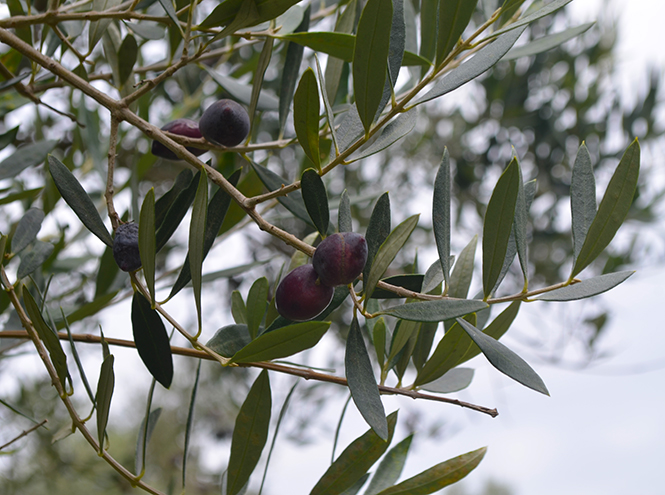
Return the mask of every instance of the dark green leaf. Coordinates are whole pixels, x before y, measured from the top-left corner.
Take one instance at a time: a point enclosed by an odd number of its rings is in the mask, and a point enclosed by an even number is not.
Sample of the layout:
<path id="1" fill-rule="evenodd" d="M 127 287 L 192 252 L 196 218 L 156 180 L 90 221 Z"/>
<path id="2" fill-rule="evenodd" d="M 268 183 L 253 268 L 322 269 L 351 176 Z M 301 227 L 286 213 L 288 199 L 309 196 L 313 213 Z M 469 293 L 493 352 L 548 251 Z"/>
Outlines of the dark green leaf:
<path id="1" fill-rule="evenodd" d="M 71 386 L 71 378 L 67 366 L 67 358 L 62 348 L 58 337 L 45 321 L 36 302 L 27 288 L 24 288 L 23 295 L 26 311 L 34 327 L 49 353 L 50 358 L 56 370 L 58 377 L 63 389 L 66 389 L 66 381 L 69 381 Z"/>
<path id="2" fill-rule="evenodd" d="M 441 299 L 443 300 L 422 301 L 395 306 L 383 311 L 382 314 L 386 314 L 410 321 L 433 322 L 443 321 L 477 311 L 489 306 L 482 301 L 477 300 L 455 299 Z"/>
<path id="3" fill-rule="evenodd" d="M 155 201 L 155 218 L 156 228 L 159 229 L 162 225 L 168 211 L 180 193 L 184 190 L 191 184 L 193 175 L 192 171 L 189 169 L 184 169 L 177 175 L 171 188 L 158 199 Z"/>
<path id="4" fill-rule="evenodd" d="M 421 56 L 430 61 L 434 60 L 436 52 L 437 36 L 437 27 L 438 11 L 439 1 L 431 1 L 421 2 L 420 9 L 420 48 L 419 52 Z"/>
<path id="5" fill-rule="evenodd" d="M 300 191 L 295 191 L 286 196 L 280 196 L 277 198 L 279 202 L 298 218 L 313 226 L 313 225 L 303 201 L 302 194 Z M 269 191 L 273 191 L 279 189 L 284 185 L 290 184 L 285 180 L 270 170 L 253 162 L 249 162 L 254 170 L 255 170 L 261 181 Z"/>
<path id="6" fill-rule="evenodd" d="M 439 97 L 448 93 L 477 77 L 497 63 L 508 51 L 522 34 L 526 27 L 519 29 L 512 30 L 479 50 L 474 56 L 449 73 L 437 82 L 431 90 L 416 101 L 415 104 L 420 104 Z"/>
<path id="7" fill-rule="evenodd" d="M 255 118 L 256 109 L 258 105 L 258 100 L 261 94 L 261 89 L 265 75 L 265 71 L 267 70 L 272 54 L 274 42 L 274 38 L 266 38 L 261 51 L 256 68 L 254 69 L 252 89 L 251 97 L 248 111 L 253 125 Z M 251 129 L 250 134 L 247 139 L 251 139 Z"/>
<path id="8" fill-rule="evenodd" d="M 325 75 L 325 86 L 321 76 L 319 76 L 321 80 L 321 87 L 325 89 L 324 94 L 327 99 L 334 103 L 337 95 L 345 63 L 343 58 L 329 57 L 326 64 Z M 356 19 L 357 9 L 357 0 L 351 0 L 344 9 L 337 19 L 335 26 L 334 31 L 338 33 L 349 34 L 353 32 Z M 353 55 L 353 44 L 349 48 L 351 59 Z"/>
<path id="9" fill-rule="evenodd" d="M 66 316 L 69 323 L 73 323 L 81 320 L 97 313 L 102 309 L 109 305 L 117 293 L 119 291 L 115 290 L 116 291 L 97 297 L 91 302 L 83 305 Z M 57 324 L 58 329 L 64 328 L 65 324 L 64 321 L 58 321 Z"/>
<path id="10" fill-rule="evenodd" d="M 104 449 L 104 439 L 110 411 L 111 401 L 114 389 L 115 379 L 113 368 L 114 360 L 114 355 L 108 355 L 104 360 L 102 364 L 98 384 L 96 398 L 97 428 L 100 451 Z"/>
<path id="11" fill-rule="evenodd" d="M 139 251 L 145 280 L 151 299 L 151 304 L 154 305 L 155 299 L 155 266 L 156 246 L 155 223 L 155 201 L 154 188 L 151 188 L 146 195 L 142 204 L 140 212 L 139 227 Z"/>
<path id="12" fill-rule="evenodd" d="M 26 199 L 30 199 L 32 200 L 45 189 L 41 187 L 26 190 L 11 194 L 0 198 L 0 205 L 9 204 L 16 201 L 20 201 Z"/>
<path id="13" fill-rule="evenodd" d="M 586 146 L 583 142 L 578 151 L 575 162 L 573 167 L 570 192 L 572 223 L 572 230 L 574 249 L 574 259 L 576 260 L 580 252 L 585 240 L 589 229 L 596 215 L 597 208 L 596 197 L 596 187 L 590 155 Z"/>
<path id="14" fill-rule="evenodd" d="M 426 470 L 421 473 L 379 493 L 378 495 L 427 495 L 438 491 L 447 486 L 457 482 L 469 474 L 472 470 L 476 468 L 486 453 L 486 448 L 484 447 L 475 451 L 467 453 L 444 462 Z"/>
<path id="15" fill-rule="evenodd" d="M 12 154 L 0 162 L 0 180 L 12 178 L 16 176 L 27 168 L 37 166 L 44 162 L 46 157 L 57 145 L 57 141 L 51 140 L 47 141 L 41 141 L 20 147 Z"/>
<path id="16" fill-rule="evenodd" d="M 625 219 L 632 204 L 636 189 L 640 165 L 640 147 L 636 138 L 625 152 L 610 181 L 599 206 L 598 211 L 590 227 L 571 273 L 571 278 L 577 275 L 593 261 L 609 244 Z"/>
<path id="17" fill-rule="evenodd" d="M 202 283 L 202 267 L 204 256 L 204 247 L 207 221 L 206 217 L 207 213 L 208 197 L 208 178 L 206 173 L 201 172 L 199 178 L 197 190 L 193 204 L 189 234 L 189 244 L 188 259 L 197 312 L 198 330 L 199 334 L 202 329 L 201 289 Z"/>
<path id="18" fill-rule="evenodd" d="M 242 296 L 238 290 L 234 290 L 232 293 L 232 303 L 231 310 L 234 321 L 238 324 L 247 324 L 247 311 L 245 303 Z"/>
<path id="19" fill-rule="evenodd" d="M 33 241 L 36 237 L 41 228 L 42 222 L 45 216 L 42 210 L 34 208 L 29 208 L 18 223 L 14 234 L 12 238 L 12 251 L 15 253 L 19 253 Z"/>
<path id="20" fill-rule="evenodd" d="M 550 50 L 575 37 L 585 32 L 593 26 L 596 22 L 591 22 L 582 25 L 567 29 L 561 32 L 539 38 L 531 41 L 527 44 L 519 46 L 510 50 L 503 59 L 505 60 L 512 60 L 522 57 L 534 55 Z"/>
<path id="21" fill-rule="evenodd" d="M 511 19 L 524 2 L 526 0 L 504 0 L 504 1 L 501 7 L 501 14 L 498 21 L 498 26 L 501 26 Z"/>
<path id="22" fill-rule="evenodd" d="M 519 179 L 518 182 L 518 193 L 516 201 L 514 218 L 511 235 L 514 239 L 517 253 L 524 278 L 524 286 L 527 287 L 528 279 L 528 266 L 527 247 L 528 243 L 527 234 L 528 212 L 525 188 L 520 167 L 518 166 Z"/>
<path id="23" fill-rule="evenodd" d="M 250 335 L 252 339 L 256 338 L 267 307 L 267 301 L 269 285 L 267 278 L 261 277 L 255 281 L 250 289 L 247 300 L 247 305 L 246 309 L 247 313 L 247 324 Z"/>
<path id="24" fill-rule="evenodd" d="M 237 363 L 255 362 L 266 361 L 287 357 L 315 346 L 327 331 L 331 322 L 310 321 L 286 326 L 264 333 L 235 354 L 231 361 Z"/>
<path id="25" fill-rule="evenodd" d="M 334 114 L 325 88 L 326 82 L 322 73 L 317 54 L 314 55 L 319 82 L 321 89 L 321 93 L 324 104 L 324 108 L 329 129 L 333 144 L 330 151 L 331 155 L 334 151 L 336 155 L 339 150 L 334 120 L 335 120 Z M 328 58 L 328 66 L 333 59 L 334 58 Z"/>
<path id="26" fill-rule="evenodd" d="M 252 339 L 250 335 L 246 324 L 236 324 L 232 325 L 228 325 L 219 329 L 215 334 L 206 344 L 207 347 L 222 356 L 229 358 L 235 354 L 241 349 L 250 343 Z"/>
<path id="27" fill-rule="evenodd" d="M 340 32 L 304 32 L 302 33 L 296 33 L 280 36 L 277 38 L 290 41 L 309 48 L 315 51 L 325 53 L 332 57 L 348 62 L 353 61 L 353 54 L 356 38 L 354 35 Z M 330 100 L 335 96 L 328 94 Z"/>
<path id="28" fill-rule="evenodd" d="M 422 322 L 418 333 L 416 342 L 411 356 L 414 365 L 417 371 L 421 370 L 427 360 L 431 351 L 434 339 L 439 325 L 438 322 Z"/>
<path id="29" fill-rule="evenodd" d="M 449 154 L 445 147 L 442 160 L 437 173 L 434 184 L 432 216 L 433 229 L 438 252 L 446 288 L 450 286 L 450 267 L 449 263 L 450 257 L 451 229 L 450 211 L 451 199 L 451 184 Z M 471 2 L 475 6 L 475 2 Z"/>
<path id="30" fill-rule="evenodd" d="M 296 4 L 300 0 L 254 0 L 257 16 L 249 23 L 239 25 L 236 29 L 252 26 L 275 18 L 287 11 L 290 7 Z M 218 5 L 206 19 L 201 24 L 202 27 L 220 27 L 229 25 L 238 16 L 243 4 L 243 0 L 226 0 Z"/>
<path id="31" fill-rule="evenodd" d="M 477 0 L 439 0 L 438 27 L 436 58 L 436 66 L 439 66 L 456 45 L 469 22 L 476 7 Z"/>
<path id="32" fill-rule="evenodd" d="M 124 39 L 118 51 L 119 71 L 120 80 L 118 84 L 123 86 L 128 79 L 132 72 L 138 56 L 138 45 L 135 38 L 129 33 Z"/>
<path id="33" fill-rule="evenodd" d="M 379 249 L 390 233 L 391 227 L 390 200 L 387 192 L 380 196 L 371 214 L 365 237 L 368 247 L 368 259 L 363 271 L 364 283 L 365 284 L 375 257 Z"/>
<path id="34" fill-rule="evenodd" d="M 308 169 L 303 172 L 301 179 L 302 196 L 305 206 L 310 217 L 322 237 L 325 237 L 329 228 L 329 213 L 328 200 L 325 186 L 319 174 L 314 169 Z"/>
<path id="35" fill-rule="evenodd" d="M 359 160 L 380 152 L 389 147 L 414 129 L 417 121 L 417 109 L 412 110 L 401 114 L 387 125 L 380 134 L 378 138 L 365 148 L 361 148 L 357 154 L 353 154 L 349 161 L 354 161 Z"/>
<path id="36" fill-rule="evenodd" d="M 499 277 L 503 266 L 514 218 L 517 198 L 519 190 L 520 177 L 517 160 L 513 159 L 498 180 L 488 204 L 483 226 L 483 289 L 485 298 L 489 297 Z"/>
<path id="37" fill-rule="evenodd" d="M 63 198 L 86 227 L 91 232 L 101 240 L 108 246 L 113 246 L 113 240 L 97 211 L 92 201 L 78 181 L 65 165 L 52 155 L 48 155 L 49 170 L 55 184 Z"/>
<path id="38" fill-rule="evenodd" d="M 386 326 L 384 318 L 380 316 L 376 321 L 372 330 L 373 341 L 377 358 L 380 368 L 383 368 L 384 366 L 386 355 Z"/>
<path id="39" fill-rule="evenodd" d="M 104 251 L 100 259 L 99 265 L 97 272 L 95 287 L 95 299 L 100 297 L 106 295 L 113 286 L 120 269 L 114 259 L 112 248 L 107 246 Z"/>
<path id="40" fill-rule="evenodd" d="M 550 395 L 542 380 L 530 366 L 519 356 L 498 341 L 482 332 L 461 318 L 457 318 L 457 321 L 476 344 L 494 367 L 511 378 L 529 388 L 546 395 Z"/>
<path id="41" fill-rule="evenodd" d="M 402 472 L 413 437 L 413 435 L 409 435 L 389 451 L 382 460 L 377 469 L 364 495 L 375 495 L 381 491 L 393 485 L 399 478 Z"/>
<path id="42" fill-rule="evenodd" d="M 153 377 L 166 388 L 169 388 L 173 377 L 173 366 L 172 355 L 168 336 L 164 325 L 157 311 L 151 308 L 150 302 L 140 293 L 135 292 L 132 301 L 131 319 L 135 344 L 140 357 Z"/>
<path id="43" fill-rule="evenodd" d="M 269 428 L 272 402 L 270 383 L 268 373 L 265 369 L 260 374 L 252 386 L 237 416 L 233 433 L 227 476 L 227 488 L 226 495 L 237 495 L 248 481 L 258 462 L 267 440 Z"/>
<path id="44" fill-rule="evenodd" d="M 200 373 L 202 360 L 199 358 L 194 384 L 192 389 L 185 432 L 185 439 L 183 451 L 182 472 L 182 486 L 184 491 L 186 483 L 186 470 L 188 453 L 194 416 L 194 411 L 200 376 Z"/>
<path id="45" fill-rule="evenodd" d="M 26 78 L 31 75 L 31 71 L 24 71 L 23 73 L 0 83 L 0 90 L 3 90 L 12 86 Z M 18 126 L 16 129 L 18 130 Z"/>
<path id="46" fill-rule="evenodd" d="M 18 133 L 19 125 L 13 128 L 0 135 L 0 150 L 5 148 L 14 142 Z M 20 77 L 26 77 L 32 73 L 28 71 Z"/>
<path id="47" fill-rule="evenodd" d="M 338 211 L 338 228 L 339 232 L 352 232 L 353 229 L 351 212 L 350 203 L 349 197 L 346 188 L 341 194 L 339 206 Z"/>
<path id="48" fill-rule="evenodd" d="M 163 409 L 160 407 L 151 411 L 148 416 L 147 427 L 146 431 L 146 418 L 144 417 L 140 426 L 137 438 L 137 442 L 135 454 L 135 472 L 139 474 L 143 471 L 144 467 L 145 449 L 151 437 L 157 422 Z"/>
<path id="49" fill-rule="evenodd" d="M 345 357 L 345 372 L 352 397 L 359 411 L 367 423 L 381 439 L 388 441 L 388 427 L 382 402 L 372 368 L 371 362 L 360 329 L 357 318 L 354 316 L 347 339 Z"/>
<path id="50" fill-rule="evenodd" d="M 370 473 L 365 473 L 359 480 L 350 487 L 342 492 L 340 495 L 354 495 L 358 494 L 366 482 L 370 475 Z"/>
<path id="51" fill-rule="evenodd" d="M 221 187 L 214 195 L 208 206 L 206 218 L 206 225 L 203 255 L 203 260 L 207 256 L 214 243 L 216 236 L 220 230 L 232 201 L 231 196 L 227 194 Z M 169 299 L 179 292 L 191 279 L 191 275 L 189 263 L 189 254 L 188 254 L 180 272 L 178 278 L 172 288 Z M 235 188 L 237 184 L 242 170 L 238 170 L 230 176 L 228 180 Z M 211 281 L 214 274 L 207 274 L 202 277 L 202 282 Z M 219 276 L 233 276 L 232 274 L 226 275 L 221 274 L 230 270 L 222 270 Z M 249 265 L 243 265 L 244 268 Z"/>
<path id="52" fill-rule="evenodd" d="M 35 241 L 31 248 L 22 252 L 21 257 L 21 261 L 17 273 L 17 279 L 21 279 L 31 274 L 45 262 L 54 250 L 54 245 L 48 242 Z"/>
<path id="53" fill-rule="evenodd" d="M 200 170 L 193 178 L 187 187 L 179 192 L 174 200 L 170 205 L 161 222 L 156 230 L 156 251 L 159 252 L 170 238 L 182 221 L 195 198 L 200 180 Z"/>
<path id="54" fill-rule="evenodd" d="M 388 76 L 385 81 L 381 100 L 375 118 L 379 117 L 383 110 L 394 95 L 394 90 L 403 60 L 405 50 L 406 38 L 406 28 L 404 14 L 404 0 L 392 0 L 393 7 L 393 11 L 391 27 L 388 60 Z"/>
<path id="55" fill-rule="evenodd" d="M 474 370 L 470 368 L 453 368 L 437 379 L 429 383 L 425 384 L 422 388 L 431 392 L 447 394 L 460 391 L 468 387 L 472 381 L 474 373 Z"/>
<path id="56" fill-rule="evenodd" d="M 107 30 L 112 20 L 110 19 L 102 19 L 97 21 L 92 21 L 89 26 L 88 33 L 88 51 L 91 52 Z M 117 6 L 121 3 L 121 0 L 93 0 L 92 5 L 92 11 L 101 12 Z"/>
<path id="57" fill-rule="evenodd" d="M 392 3 L 384 0 L 368 0 L 364 7 L 358 24 L 353 59 L 353 84 L 357 109 L 367 135 L 374 119 L 382 97 L 386 77 L 389 49 L 393 10 Z"/>
<path id="58" fill-rule="evenodd" d="M 354 485 L 368 471 L 387 449 L 392 439 L 397 418 L 397 412 L 392 412 L 387 419 L 389 435 L 387 441 L 383 440 L 371 429 L 351 443 L 332 464 L 311 491 L 309 495 L 331 495 L 338 494 Z"/>
<path id="59" fill-rule="evenodd" d="M 319 112 L 320 112 L 318 87 L 315 75 L 312 69 L 308 68 L 302 75 L 294 96 L 294 126 L 297 138 L 303 150 L 309 159 L 313 162 L 317 169 L 320 169 L 319 134 Z"/>
<path id="60" fill-rule="evenodd" d="M 289 43 L 286 51 L 286 55 L 283 68 L 279 94 L 279 126 L 280 132 L 282 132 L 286 121 L 291 103 L 293 99 L 304 51 L 304 47 L 296 43 Z M 295 30 L 295 32 L 308 32 L 311 13 L 311 5 L 308 5 L 300 24 Z"/>
<path id="61" fill-rule="evenodd" d="M 460 254 L 451 273 L 450 284 L 448 295 L 455 298 L 466 298 L 472 280 L 474 268 L 474 262 L 478 236 L 475 235 Z"/>
<path id="62" fill-rule="evenodd" d="M 521 30 L 529 24 L 536 20 L 551 14 L 560 9 L 572 1 L 573 0 L 554 0 L 545 5 L 540 9 L 528 15 L 523 16 L 515 22 L 507 25 L 496 31 L 490 36 L 494 37 L 499 36 L 509 31 L 513 31 L 519 28 Z"/>
<path id="63" fill-rule="evenodd" d="M 389 355 L 387 359 L 390 368 L 393 364 L 399 358 L 399 354 L 411 340 L 414 335 L 417 336 L 420 326 L 420 322 L 404 320 L 399 320 L 395 328 L 392 338 Z"/>
<path id="64" fill-rule="evenodd" d="M 634 273 L 634 271 L 623 271 L 619 272 L 606 274 L 589 279 L 558 289 L 548 292 L 535 298 L 536 300 L 553 301 L 568 301 L 581 299 L 591 297 L 607 291 L 622 283 Z"/>
<path id="65" fill-rule="evenodd" d="M 341 121 L 337 128 L 337 141 L 340 152 L 345 151 L 359 138 L 364 135 L 364 128 L 359 116 L 355 103 L 353 103 Z M 334 158 L 334 151 L 331 147 L 331 158 Z"/>
<path id="66" fill-rule="evenodd" d="M 169 17 L 173 23 L 180 31 L 182 34 L 182 28 L 180 27 L 180 23 L 172 0 L 159 0 L 159 3 L 163 6 L 164 10 Z"/>
<path id="67" fill-rule="evenodd" d="M 395 286 L 402 287 L 415 292 L 420 292 L 423 282 L 423 274 L 409 274 L 407 275 L 396 275 L 382 280 L 382 281 Z M 386 299 L 403 298 L 403 296 L 398 295 L 388 290 L 380 289 L 375 289 L 373 292 L 371 297 L 375 299 Z"/>

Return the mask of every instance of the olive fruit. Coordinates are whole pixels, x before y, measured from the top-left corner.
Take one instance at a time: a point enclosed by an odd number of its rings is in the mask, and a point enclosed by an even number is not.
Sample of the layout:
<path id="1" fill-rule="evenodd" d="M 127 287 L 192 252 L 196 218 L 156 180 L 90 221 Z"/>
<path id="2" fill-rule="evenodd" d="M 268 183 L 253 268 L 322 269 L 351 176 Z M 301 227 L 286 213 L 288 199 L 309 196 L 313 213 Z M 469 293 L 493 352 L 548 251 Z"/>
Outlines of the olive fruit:
<path id="1" fill-rule="evenodd" d="M 362 235 L 351 232 L 344 232 L 331 235 L 325 238 L 316 249 L 312 259 L 312 264 L 322 284 L 333 287 L 340 285 L 346 285 L 354 281 L 362 272 L 366 263 L 368 254 L 367 242 Z"/>
<path id="2" fill-rule="evenodd" d="M 128 272 L 138 270 L 141 266 L 141 262 L 138 243 L 138 224 L 132 222 L 119 225 L 116 230 L 112 249 L 114 258 L 121 270 Z"/>
<path id="3" fill-rule="evenodd" d="M 304 321 L 312 319 L 321 313 L 330 303 L 334 293 L 334 289 L 321 283 L 312 265 L 307 264 L 298 267 L 288 273 L 280 283 L 276 291 L 275 300 L 279 314 L 290 320 L 297 321 Z"/>
<path id="4" fill-rule="evenodd" d="M 189 138 L 198 139 L 202 137 L 198 124 L 194 121 L 189 119 L 181 118 L 168 123 L 163 126 L 161 130 L 175 134 L 184 136 Z M 153 155 L 170 160 L 181 160 L 176 154 L 159 141 L 153 140 L 151 151 Z M 185 148 L 197 157 L 207 151 L 205 150 L 189 146 Z"/>
<path id="5" fill-rule="evenodd" d="M 243 106 L 232 100 L 226 99 L 222 99 L 209 106 L 203 114 L 199 122 L 199 128 L 202 135 L 210 142 L 227 147 L 238 146 L 247 136 L 250 129 L 250 121 L 248 113 Z"/>

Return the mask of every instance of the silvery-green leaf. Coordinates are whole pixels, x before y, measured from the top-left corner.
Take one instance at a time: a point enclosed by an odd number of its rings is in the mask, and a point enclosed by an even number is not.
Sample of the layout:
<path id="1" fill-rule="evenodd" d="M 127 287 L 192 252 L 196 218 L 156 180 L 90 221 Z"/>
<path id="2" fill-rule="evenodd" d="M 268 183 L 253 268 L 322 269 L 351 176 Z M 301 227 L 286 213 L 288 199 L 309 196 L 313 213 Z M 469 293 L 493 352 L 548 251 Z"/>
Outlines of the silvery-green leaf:
<path id="1" fill-rule="evenodd" d="M 576 260 L 584 242 L 588 231 L 595 217 L 597 209 L 596 196 L 596 187 L 590 155 L 586 146 L 583 142 L 578 151 L 574 164 L 572 174 L 570 194 L 572 221 L 572 229 L 574 249 L 574 259 Z"/>
<path id="2" fill-rule="evenodd" d="M 568 301 L 581 299 L 591 297 L 607 291 L 615 287 L 623 282 L 632 275 L 635 271 L 624 271 L 620 272 L 612 273 L 602 275 L 560 288 L 546 293 L 533 299 L 548 301 Z"/>
<path id="3" fill-rule="evenodd" d="M 591 22 L 567 29 L 561 32 L 539 38 L 528 42 L 527 44 L 516 47 L 510 50 L 503 59 L 506 60 L 512 60 L 522 57 L 534 55 L 550 50 L 575 37 L 585 32 L 593 26 L 596 22 Z"/>
<path id="4" fill-rule="evenodd" d="M 42 222 L 45 216 L 42 210 L 35 208 L 29 208 L 18 223 L 12 239 L 12 251 L 15 253 L 19 253 L 33 241 L 36 237 L 41 228 Z"/>
<path id="5" fill-rule="evenodd" d="M 468 387 L 472 381 L 474 374 L 474 369 L 470 368 L 453 368 L 437 379 L 422 386 L 423 389 L 431 392 L 447 394 L 457 392 Z"/>

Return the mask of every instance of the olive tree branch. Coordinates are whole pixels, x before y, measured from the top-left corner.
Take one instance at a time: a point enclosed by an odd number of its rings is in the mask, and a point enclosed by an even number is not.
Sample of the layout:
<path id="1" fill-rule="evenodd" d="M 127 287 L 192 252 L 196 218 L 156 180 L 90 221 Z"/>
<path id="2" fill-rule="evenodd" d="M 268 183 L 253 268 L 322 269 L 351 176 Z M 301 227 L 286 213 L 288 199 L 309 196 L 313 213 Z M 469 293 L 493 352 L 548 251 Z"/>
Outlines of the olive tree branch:
<path id="1" fill-rule="evenodd" d="M 105 196 L 107 207 L 108 215 L 111 221 L 112 226 L 114 231 L 118 227 L 120 220 L 118 213 L 115 209 L 113 200 L 114 190 L 114 175 L 116 155 L 118 131 L 119 127 L 119 121 L 112 115 L 111 120 L 109 143 L 109 147 L 107 159 L 107 178 Z"/>
<path id="2" fill-rule="evenodd" d="M 26 436 L 41 427 L 47 423 L 47 419 L 44 420 L 37 424 L 27 430 L 22 431 L 19 435 L 3 445 L 0 446 L 0 451 L 11 445 L 13 443 Z"/>
<path id="3" fill-rule="evenodd" d="M 308 368 L 299 368 L 271 362 L 254 362 L 250 363 L 238 363 L 233 365 L 239 367 L 251 367 L 263 369 L 300 377 L 305 379 L 337 384 L 348 387 L 348 382 L 344 377 L 317 372 Z M 414 399 L 422 399 L 447 403 L 474 410 L 495 417 L 499 414 L 497 410 L 445 397 L 421 393 L 413 390 L 379 385 L 380 392 L 386 395 L 398 395 L 410 397 Z M 205 351 L 174 346 L 170 346 L 173 354 L 208 360 L 217 360 Z M 89 334 L 72 334 L 72 339 L 77 342 L 98 344 L 102 341 L 100 336 Z M 105 337 L 103 338 L 108 344 L 128 348 L 136 348 L 134 341 Z M 25 331 L 0 331 L 0 337 L 15 338 L 28 338 Z M 60 339 L 69 339 L 68 335 L 64 333 L 57 333 Z"/>

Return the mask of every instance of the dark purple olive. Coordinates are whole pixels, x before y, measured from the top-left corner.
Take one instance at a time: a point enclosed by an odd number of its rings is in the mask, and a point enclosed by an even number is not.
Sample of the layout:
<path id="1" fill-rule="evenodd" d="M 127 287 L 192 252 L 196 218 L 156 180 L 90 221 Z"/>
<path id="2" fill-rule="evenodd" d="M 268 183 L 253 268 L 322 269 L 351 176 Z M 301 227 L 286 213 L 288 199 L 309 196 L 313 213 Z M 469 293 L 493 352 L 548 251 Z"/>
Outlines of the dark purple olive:
<path id="1" fill-rule="evenodd" d="M 318 278 L 313 266 L 308 264 L 296 268 L 287 274 L 278 286 L 275 297 L 276 304 L 279 314 L 290 320 L 297 321 L 304 321 L 312 319 L 321 313 L 329 304 L 333 298 L 334 289 L 321 283 Z"/>
<path id="2" fill-rule="evenodd" d="M 119 225 L 116 230 L 113 245 L 113 256 L 120 269 L 127 272 L 138 270 L 141 266 L 141 261 L 139 253 L 138 236 L 138 224 L 132 222 Z"/>
<path id="3" fill-rule="evenodd" d="M 202 135 L 210 142 L 227 147 L 238 146 L 247 136 L 250 129 L 250 121 L 248 113 L 243 106 L 232 100 L 226 99 L 222 99 L 209 106 L 203 114 L 199 122 L 199 128 Z"/>
<path id="4" fill-rule="evenodd" d="M 161 128 L 161 130 L 193 139 L 198 139 L 202 137 L 198 124 L 194 121 L 189 119 L 181 118 L 168 123 Z M 170 160 L 181 160 L 176 154 L 159 141 L 154 140 L 151 149 L 153 155 Z M 185 148 L 197 157 L 206 152 L 206 150 L 189 146 Z"/>
<path id="5" fill-rule="evenodd" d="M 312 259 L 312 264 L 321 281 L 325 285 L 333 287 L 340 285 L 346 285 L 354 281 L 362 272 L 367 260 L 368 250 L 365 238 L 360 234 L 349 232 L 332 234 L 321 242 L 317 248 Z"/>

